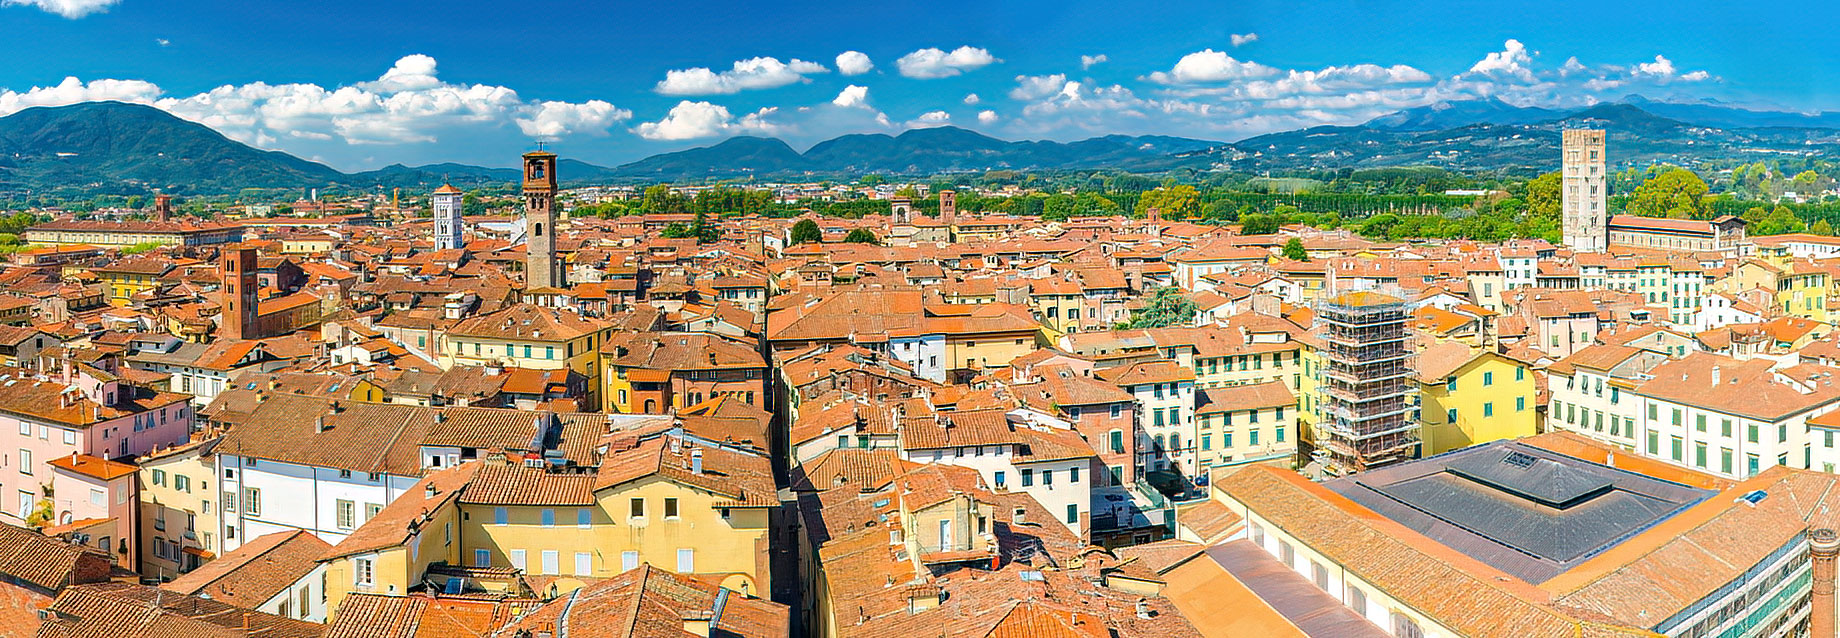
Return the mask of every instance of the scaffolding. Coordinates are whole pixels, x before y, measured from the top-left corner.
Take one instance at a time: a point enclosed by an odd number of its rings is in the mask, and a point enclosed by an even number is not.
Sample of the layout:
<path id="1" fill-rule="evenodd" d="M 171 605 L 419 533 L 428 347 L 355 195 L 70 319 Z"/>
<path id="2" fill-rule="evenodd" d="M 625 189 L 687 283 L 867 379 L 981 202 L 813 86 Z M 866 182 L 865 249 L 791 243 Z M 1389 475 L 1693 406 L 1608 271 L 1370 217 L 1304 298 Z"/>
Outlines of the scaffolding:
<path id="1" fill-rule="evenodd" d="M 1333 295 L 1318 304 L 1316 319 L 1322 344 L 1323 365 L 1320 386 L 1324 401 L 1322 422 L 1315 428 L 1316 460 L 1331 474 L 1344 475 L 1414 457 L 1420 440 L 1418 425 L 1412 414 L 1407 322 L 1411 313 L 1401 298 L 1366 290 Z"/>

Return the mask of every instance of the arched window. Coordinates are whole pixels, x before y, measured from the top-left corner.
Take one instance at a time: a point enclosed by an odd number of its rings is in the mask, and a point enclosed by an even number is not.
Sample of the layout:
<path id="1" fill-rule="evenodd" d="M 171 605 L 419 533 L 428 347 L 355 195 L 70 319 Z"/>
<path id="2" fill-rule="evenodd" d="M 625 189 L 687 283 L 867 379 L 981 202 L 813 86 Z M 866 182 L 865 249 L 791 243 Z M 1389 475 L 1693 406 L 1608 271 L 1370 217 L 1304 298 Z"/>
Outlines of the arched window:
<path id="1" fill-rule="evenodd" d="M 654 413 L 656 410 L 656 401 L 652 399 L 647 399 L 644 403 L 644 413 Z"/>
<path id="2" fill-rule="evenodd" d="M 533 236 L 538 237 L 543 236 L 543 224 L 539 222 L 533 225 Z"/>

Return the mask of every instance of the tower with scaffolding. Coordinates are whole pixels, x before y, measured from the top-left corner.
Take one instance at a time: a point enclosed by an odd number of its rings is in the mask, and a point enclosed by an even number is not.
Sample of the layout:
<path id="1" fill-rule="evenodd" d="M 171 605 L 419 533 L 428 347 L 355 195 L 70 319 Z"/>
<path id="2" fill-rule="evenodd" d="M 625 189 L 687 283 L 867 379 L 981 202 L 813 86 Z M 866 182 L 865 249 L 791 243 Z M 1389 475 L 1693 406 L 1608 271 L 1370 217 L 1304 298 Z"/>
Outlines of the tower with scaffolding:
<path id="1" fill-rule="evenodd" d="M 1315 460 L 1331 474 L 1344 475 L 1414 457 L 1420 438 L 1418 426 L 1412 414 L 1407 322 L 1411 314 L 1403 299 L 1374 291 L 1353 291 L 1332 295 L 1317 305 L 1316 318 L 1324 348 L 1321 389 L 1324 400 L 1322 421 L 1315 427 Z"/>

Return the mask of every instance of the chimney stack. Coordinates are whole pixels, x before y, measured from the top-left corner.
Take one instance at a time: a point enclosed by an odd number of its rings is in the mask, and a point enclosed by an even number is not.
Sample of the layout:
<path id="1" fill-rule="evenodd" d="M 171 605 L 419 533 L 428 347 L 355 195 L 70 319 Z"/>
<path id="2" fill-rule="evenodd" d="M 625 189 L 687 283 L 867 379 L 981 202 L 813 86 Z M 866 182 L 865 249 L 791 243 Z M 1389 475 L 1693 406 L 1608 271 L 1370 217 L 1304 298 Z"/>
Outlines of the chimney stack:
<path id="1" fill-rule="evenodd" d="M 693 474 L 699 475 L 703 474 L 703 451 L 700 449 L 693 449 L 691 452 L 691 470 Z"/>
<path id="2" fill-rule="evenodd" d="M 1832 529 L 1823 528 L 1810 531 L 1812 570 L 1812 585 L 1811 612 L 1808 636 L 1836 636 L 1836 603 L 1835 596 L 1836 556 L 1840 554 L 1840 536 Z"/>

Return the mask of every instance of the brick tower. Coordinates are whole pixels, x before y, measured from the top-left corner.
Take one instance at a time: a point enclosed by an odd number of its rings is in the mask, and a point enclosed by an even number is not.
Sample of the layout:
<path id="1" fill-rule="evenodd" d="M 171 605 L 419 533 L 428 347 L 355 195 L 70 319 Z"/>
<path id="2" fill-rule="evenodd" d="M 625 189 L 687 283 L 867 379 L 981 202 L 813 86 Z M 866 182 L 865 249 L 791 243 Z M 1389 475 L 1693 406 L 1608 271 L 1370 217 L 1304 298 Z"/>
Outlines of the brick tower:
<path id="1" fill-rule="evenodd" d="M 225 250 L 222 266 L 224 271 L 223 292 L 224 305 L 220 322 L 220 337 L 241 340 L 255 338 L 259 283 L 257 277 L 257 256 L 254 249 L 242 247 L 230 247 Z"/>
<path id="2" fill-rule="evenodd" d="M 154 216 L 156 220 L 160 222 L 166 222 L 170 220 L 172 195 L 160 193 L 155 196 Z"/>
<path id="3" fill-rule="evenodd" d="M 558 265 L 555 254 L 554 224 L 555 216 L 554 206 L 557 187 L 556 168 L 557 158 L 555 154 L 540 150 L 523 155 L 522 191 L 526 208 L 526 290 L 543 287 L 558 288 L 563 286 L 562 272 Z"/>

